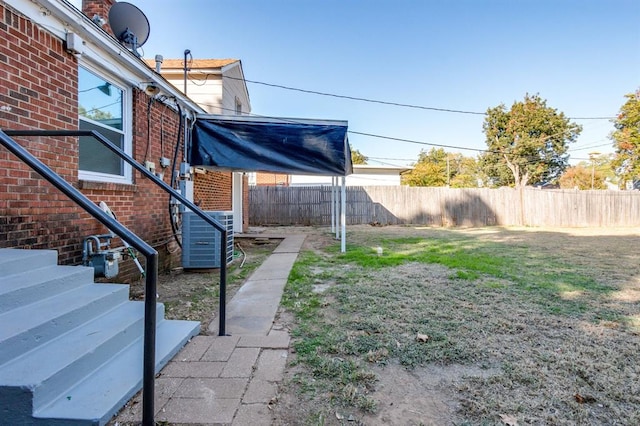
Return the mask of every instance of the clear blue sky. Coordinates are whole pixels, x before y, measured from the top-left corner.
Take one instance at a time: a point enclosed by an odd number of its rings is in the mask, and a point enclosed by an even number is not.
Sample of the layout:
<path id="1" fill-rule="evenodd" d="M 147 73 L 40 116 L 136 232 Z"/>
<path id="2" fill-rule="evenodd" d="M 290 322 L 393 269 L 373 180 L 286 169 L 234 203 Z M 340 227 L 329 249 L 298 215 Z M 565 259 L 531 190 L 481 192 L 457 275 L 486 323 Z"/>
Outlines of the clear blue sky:
<path id="1" fill-rule="evenodd" d="M 523 99 L 526 93 L 539 94 L 549 105 L 571 117 L 615 116 L 625 100 L 623 96 L 640 88 L 640 1 L 636 0 L 319 0 L 129 0 L 146 14 L 151 24 L 150 38 L 143 48 L 145 58 L 160 54 L 167 58 L 182 58 L 185 49 L 190 49 L 194 58 L 240 58 L 247 80 L 333 94 L 436 108 L 480 112 L 503 103 L 510 107 L 514 101 Z M 482 128 L 483 116 L 415 109 L 336 98 L 248 83 L 253 114 L 271 116 L 347 120 L 351 131 L 474 149 L 486 148 Z M 421 149 L 429 150 L 429 146 L 349 134 L 351 146 L 371 158 L 370 164 L 383 163 L 405 165 L 415 161 Z M 572 163 L 587 156 L 590 151 L 613 152 L 608 136 L 613 126 L 608 120 L 575 120 L 585 127 L 577 143 L 571 146 Z M 475 151 L 446 149 L 474 156 Z"/>

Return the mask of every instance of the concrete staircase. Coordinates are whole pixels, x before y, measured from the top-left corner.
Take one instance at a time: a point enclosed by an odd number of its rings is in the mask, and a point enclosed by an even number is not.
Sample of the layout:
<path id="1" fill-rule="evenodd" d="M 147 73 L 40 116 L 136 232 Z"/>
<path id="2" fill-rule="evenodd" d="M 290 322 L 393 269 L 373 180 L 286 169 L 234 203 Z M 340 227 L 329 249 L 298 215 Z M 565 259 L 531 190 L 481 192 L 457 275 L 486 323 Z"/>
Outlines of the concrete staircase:
<path id="1" fill-rule="evenodd" d="M 0 425 L 104 425 L 142 386 L 144 310 L 143 302 L 129 301 L 129 287 L 121 284 L 96 284 L 93 280 L 93 269 L 79 266 L 57 266 L 57 252 L 48 250 L 0 249 Z M 190 338 L 198 334 L 200 326 L 199 322 L 164 320 L 164 305 L 157 304 L 156 371 L 160 370 Z"/>

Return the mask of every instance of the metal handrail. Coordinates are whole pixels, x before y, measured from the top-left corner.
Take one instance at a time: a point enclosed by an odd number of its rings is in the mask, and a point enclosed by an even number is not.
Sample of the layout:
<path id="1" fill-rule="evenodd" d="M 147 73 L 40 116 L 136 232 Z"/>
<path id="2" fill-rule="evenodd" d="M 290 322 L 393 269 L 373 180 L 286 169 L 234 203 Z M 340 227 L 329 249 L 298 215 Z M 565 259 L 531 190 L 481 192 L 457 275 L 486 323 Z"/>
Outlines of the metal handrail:
<path id="1" fill-rule="evenodd" d="M 96 131 L 52 130 L 7 130 L 0 130 L 0 143 L 78 205 L 145 256 L 147 269 L 145 285 L 144 361 L 143 368 L 143 425 L 150 426 L 155 424 L 154 417 L 155 351 L 157 277 L 158 273 L 158 252 L 142 239 L 105 212 L 83 194 L 11 138 L 11 136 L 22 136 L 75 137 L 84 136 L 93 137 L 165 191 L 178 200 L 221 233 L 220 268 L 220 291 L 219 336 L 225 335 L 226 309 L 226 263 L 227 252 L 226 248 L 227 232 L 226 228 L 170 186 L 150 172 L 110 141 Z"/>

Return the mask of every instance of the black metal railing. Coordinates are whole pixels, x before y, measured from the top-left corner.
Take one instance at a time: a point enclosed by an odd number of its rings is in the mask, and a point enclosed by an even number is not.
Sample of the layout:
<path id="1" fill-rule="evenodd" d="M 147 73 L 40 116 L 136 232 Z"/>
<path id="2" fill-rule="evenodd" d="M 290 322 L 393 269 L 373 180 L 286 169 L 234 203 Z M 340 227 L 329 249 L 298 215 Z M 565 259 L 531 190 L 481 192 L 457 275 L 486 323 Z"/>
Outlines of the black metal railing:
<path id="1" fill-rule="evenodd" d="M 150 426 L 155 424 L 154 417 L 155 351 L 157 275 L 158 275 L 158 252 L 142 239 L 105 212 L 78 190 L 11 138 L 16 136 L 23 137 L 43 136 L 48 137 L 74 137 L 85 136 L 95 138 L 125 161 L 208 223 L 221 233 L 220 267 L 219 336 L 226 335 L 226 299 L 227 231 L 225 227 L 194 204 L 181 194 L 154 175 L 106 138 L 96 131 L 36 130 L 7 130 L 0 130 L 0 143 L 11 152 L 87 212 L 145 256 L 146 260 L 144 342 L 143 381 L 143 425 Z"/>

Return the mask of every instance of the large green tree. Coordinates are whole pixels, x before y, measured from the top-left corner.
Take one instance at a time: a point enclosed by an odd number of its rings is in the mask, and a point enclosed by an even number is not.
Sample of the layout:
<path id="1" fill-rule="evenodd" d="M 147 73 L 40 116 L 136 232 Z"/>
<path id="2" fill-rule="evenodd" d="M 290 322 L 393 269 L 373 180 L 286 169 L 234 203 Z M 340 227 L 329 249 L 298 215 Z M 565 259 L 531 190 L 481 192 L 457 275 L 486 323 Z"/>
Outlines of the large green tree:
<path id="1" fill-rule="evenodd" d="M 547 106 L 546 101 L 538 96 L 526 94 L 523 101 L 515 101 L 508 111 L 503 103 L 495 108 L 489 108 L 483 125 L 488 151 L 481 156 L 480 163 L 483 170 L 495 186 L 509 186 L 522 187 L 530 183 L 556 181 L 568 165 L 568 144 L 575 141 L 582 130 L 581 126 L 571 122 L 563 113 Z"/>
<path id="2" fill-rule="evenodd" d="M 558 182 L 561 188 L 566 189 L 579 189 L 583 190 L 592 189 L 607 189 L 607 181 L 611 184 L 618 184 L 618 179 L 615 175 L 611 162 L 615 159 L 615 154 L 609 153 L 602 154 L 597 152 L 590 152 L 588 160 L 586 159 L 579 162 L 574 166 L 566 169 L 563 175 L 559 178 Z"/>
<path id="3" fill-rule="evenodd" d="M 477 165 L 475 159 L 467 157 L 457 153 L 448 153 L 442 148 L 433 148 L 428 151 L 422 150 L 419 155 L 418 160 L 413 166 L 412 171 L 402 174 L 402 180 L 403 184 L 411 186 L 438 186 L 465 187 L 477 187 L 478 175 Z"/>
<path id="4" fill-rule="evenodd" d="M 560 178 L 558 182 L 561 188 L 566 189 L 578 189 L 582 190 L 597 189 L 606 189 L 605 178 L 601 172 L 590 166 L 586 166 L 582 164 L 580 164 L 568 168 Z"/>
<path id="5" fill-rule="evenodd" d="M 617 155 L 612 164 L 623 183 L 640 178 L 640 89 L 634 93 L 625 95 L 627 100 L 621 108 L 617 117 L 614 121 L 615 130 L 611 136 L 613 140 Z"/>
<path id="6" fill-rule="evenodd" d="M 413 165 L 413 169 L 409 172 L 403 174 L 402 178 L 403 184 L 411 186 L 445 186 L 447 181 L 446 174 L 446 152 L 441 148 L 433 148 L 428 151 L 421 150 L 417 162 Z"/>
<path id="7" fill-rule="evenodd" d="M 447 155 L 449 156 L 449 186 L 455 188 L 463 188 L 478 187 L 479 181 L 481 181 L 481 172 L 475 158 L 463 156 L 462 154 L 456 153 L 452 153 Z"/>
<path id="8" fill-rule="evenodd" d="M 594 172 L 594 175 L 600 175 L 603 181 L 606 180 L 615 183 L 619 182 L 619 178 L 615 175 L 615 168 L 612 163 L 616 159 L 617 155 L 613 153 L 606 153 L 602 154 L 597 152 L 592 152 L 588 154 L 591 159 L 582 161 L 577 164 L 587 167 L 591 167 Z"/>
<path id="9" fill-rule="evenodd" d="M 351 156 L 352 164 L 361 165 L 366 165 L 368 161 L 368 157 L 367 157 L 361 153 L 360 152 L 359 150 L 355 149 L 351 149 Z"/>
<path id="10" fill-rule="evenodd" d="M 113 117 L 112 113 L 108 111 L 105 111 L 99 108 L 93 108 L 88 110 L 80 104 L 78 110 L 80 115 L 96 121 L 103 121 L 112 119 Z"/>

